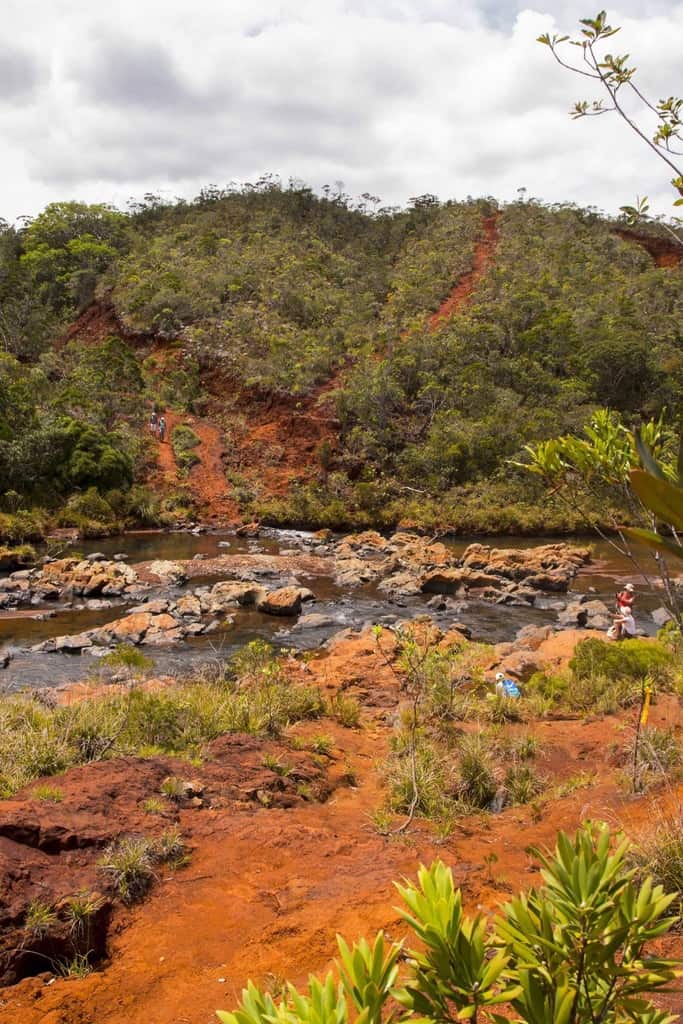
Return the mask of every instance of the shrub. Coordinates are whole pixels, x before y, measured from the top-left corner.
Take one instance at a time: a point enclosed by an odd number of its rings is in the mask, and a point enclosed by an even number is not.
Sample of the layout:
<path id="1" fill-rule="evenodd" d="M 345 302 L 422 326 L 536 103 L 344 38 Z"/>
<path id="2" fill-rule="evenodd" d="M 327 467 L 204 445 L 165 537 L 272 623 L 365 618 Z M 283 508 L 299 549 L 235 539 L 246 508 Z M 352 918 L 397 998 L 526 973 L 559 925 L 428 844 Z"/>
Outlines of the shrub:
<path id="1" fill-rule="evenodd" d="M 183 424 L 179 424 L 172 429 L 171 436 L 171 444 L 176 461 L 181 469 L 186 472 L 193 466 L 199 463 L 200 459 L 194 450 L 201 443 L 200 439 L 197 435 L 190 427 Z"/>
<path id="2" fill-rule="evenodd" d="M 652 877 L 655 883 L 662 886 L 665 891 L 677 893 L 676 907 L 679 913 L 683 907 L 683 813 L 680 806 L 670 811 L 662 809 L 636 839 L 628 857 L 636 869 L 641 883 L 647 876 Z"/>
<path id="3" fill-rule="evenodd" d="M 331 699 L 329 703 L 329 712 L 331 716 L 343 726 L 347 728 L 357 728 L 360 723 L 360 717 L 361 709 L 359 703 L 355 698 L 343 695 L 342 693 L 337 693 Z"/>
<path id="4" fill-rule="evenodd" d="M 311 975 L 305 994 L 289 985 L 280 1006 L 250 981 L 236 1013 L 217 1012 L 221 1024 L 310 1024 L 324 1020 L 348 1024 L 352 1005 L 358 1020 L 372 1024 L 400 1017 L 404 1022 L 488 1020 L 501 1024 L 510 1018 L 532 1024 L 582 1024 L 631 1020 L 643 1024 L 673 1024 L 675 1017 L 654 1007 L 646 998 L 650 992 L 671 990 L 679 973 L 677 961 L 667 961 L 645 950 L 648 943 L 670 931 L 677 918 L 665 916 L 674 898 L 647 877 L 639 889 L 628 867 L 630 844 L 619 837 L 614 845 L 608 827 L 585 824 L 573 841 L 560 832 L 554 856 L 537 855 L 543 870 L 544 887 L 521 894 L 504 906 L 492 924 L 482 913 L 470 918 L 463 912 L 461 892 L 454 887 L 451 870 L 440 861 L 419 869 L 417 882 L 396 885 L 404 906 L 401 915 L 418 943 L 407 950 L 405 975 L 397 981 L 402 944 L 385 947 L 381 932 L 372 946 L 363 939 L 350 949 L 340 940 L 339 984 L 330 972 L 323 983 Z"/>
<path id="5" fill-rule="evenodd" d="M 507 769 L 504 780 L 504 785 L 509 801 L 514 804 L 525 804 L 534 800 L 545 788 L 545 782 L 532 765 L 522 762 L 515 762 Z"/>
<path id="6" fill-rule="evenodd" d="M 99 862 L 100 868 L 109 875 L 118 894 L 124 902 L 129 903 L 141 898 L 151 886 L 154 875 L 154 844 L 150 839 L 143 837 L 127 837 L 107 848 Z"/>
<path id="7" fill-rule="evenodd" d="M 642 681 L 649 676 L 658 682 L 665 682 L 670 679 L 672 672 L 672 655 L 660 642 L 637 639 L 629 639 L 616 643 L 609 643 L 596 638 L 588 638 L 578 643 L 569 666 L 577 680 L 595 676 L 602 676 L 609 680 L 614 681 L 625 679 Z"/>
<path id="8" fill-rule="evenodd" d="M 496 778 L 494 761 L 490 745 L 484 733 L 473 733 L 462 738 L 458 753 L 458 765 L 460 781 L 460 793 L 464 801 L 474 807 L 485 808 L 491 803 L 498 787 Z"/>
<path id="9" fill-rule="evenodd" d="M 679 767 L 683 758 L 683 752 L 679 741 L 671 729 L 661 729 L 654 727 L 645 730 L 640 737 L 638 748 L 638 760 L 636 770 L 636 790 L 642 790 L 671 774 L 673 770 Z M 634 755 L 635 739 L 626 752 L 630 762 Z"/>

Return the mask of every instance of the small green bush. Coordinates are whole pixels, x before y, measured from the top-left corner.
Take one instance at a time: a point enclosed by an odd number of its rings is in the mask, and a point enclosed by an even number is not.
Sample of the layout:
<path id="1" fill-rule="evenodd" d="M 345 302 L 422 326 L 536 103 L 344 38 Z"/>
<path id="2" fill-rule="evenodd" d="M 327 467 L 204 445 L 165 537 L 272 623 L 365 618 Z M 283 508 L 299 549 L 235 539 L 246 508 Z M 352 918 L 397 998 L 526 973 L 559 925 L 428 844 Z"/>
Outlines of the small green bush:
<path id="1" fill-rule="evenodd" d="M 673 669 L 671 652 L 658 642 L 639 639 L 629 639 L 616 643 L 611 643 L 595 638 L 588 638 L 578 643 L 569 666 L 577 680 L 595 676 L 602 676 L 613 681 L 624 679 L 642 681 L 648 676 L 657 682 L 667 682 L 671 677 Z"/>
<path id="2" fill-rule="evenodd" d="M 174 455 L 177 463 L 183 471 L 187 471 L 200 462 L 200 459 L 194 450 L 202 442 L 195 432 L 188 426 L 183 424 L 179 424 L 172 429 L 170 440 Z"/>
<path id="3" fill-rule="evenodd" d="M 460 781 L 460 792 L 463 800 L 474 807 L 485 808 L 491 803 L 498 787 L 495 771 L 495 764 L 491 743 L 484 733 L 473 733 L 463 737 L 459 745 L 458 762 Z"/>

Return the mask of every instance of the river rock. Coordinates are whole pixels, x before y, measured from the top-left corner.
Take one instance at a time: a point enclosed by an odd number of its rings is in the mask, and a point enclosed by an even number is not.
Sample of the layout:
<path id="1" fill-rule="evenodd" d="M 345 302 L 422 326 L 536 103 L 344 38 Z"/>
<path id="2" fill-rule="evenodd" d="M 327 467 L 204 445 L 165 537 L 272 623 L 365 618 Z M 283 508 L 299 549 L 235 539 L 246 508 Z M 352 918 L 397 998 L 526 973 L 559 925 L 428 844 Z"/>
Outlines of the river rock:
<path id="1" fill-rule="evenodd" d="M 604 602 L 595 599 L 573 602 L 568 604 L 565 610 L 558 615 L 558 622 L 563 626 L 569 628 L 590 628 L 598 630 L 608 630 L 613 623 L 613 618 Z"/>
<path id="2" fill-rule="evenodd" d="M 308 600 L 314 600 L 314 594 L 306 588 L 289 586 L 278 589 L 267 594 L 257 605 L 259 611 L 272 615 L 291 616 L 298 615 L 301 610 L 302 602 Z"/>
<path id="3" fill-rule="evenodd" d="M 108 624 L 96 633 L 105 637 L 109 633 L 115 642 L 138 644 L 152 624 L 153 616 L 148 610 L 143 612 L 135 612 Z"/>
<path id="4" fill-rule="evenodd" d="M 155 615 L 164 613 L 170 610 L 172 606 L 172 602 L 168 600 L 159 598 L 150 600 L 129 609 L 129 614 L 142 613 L 149 613 Z"/>
<path id="5" fill-rule="evenodd" d="M 13 656 L 12 652 L 6 649 L 2 649 L 0 652 L 0 669 L 6 669 L 10 663 Z"/>
<path id="6" fill-rule="evenodd" d="M 667 622 L 671 621 L 672 617 L 670 612 L 663 606 L 652 611 L 651 614 L 652 619 L 657 627 L 661 628 L 666 625 Z"/>
<path id="7" fill-rule="evenodd" d="M 183 617 L 199 618 L 201 614 L 201 603 L 199 598 L 193 594 L 187 594 L 180 598 L 175 605 L 175 612 Z"/>
<path id="8" fill-rule="evenodd" d="M 222 612 L 227 608 L 233 607 L 237 604 L 245 606 L 256 604 L 266 596 L 265 588 L 256 583 L 249 581 L 221 581 L 213 586 L 209 592 L 201 593 L 200 602 L 202 611 L 214 614 Z"/>
<path id="9" fill-rule="evenodd" d="M 80 651 L 92 647 L 93 641 L 88 633 L 81 633 L 81 634 L 62 636 L 55 638 L 54 642 L 55 650 L 59 651 L 72 652 Z"/>
<path id="10" fill-rule="evenodd" d="M 106 555 L 101 552 L 95 552 L 85 555 L 86 559 L 91 562 L 100 562 L 106 560 Z"/>
<path id="11" fill-rule="evenodd" d="M 260 534 L 261 528 L 259 522 L 253 522 L 248 524 L 244 524 L 236 528 L 235 533 L 237 537 L 257 538 Z"/>
<path id="12" fill-rule="evenodd" d="M 499 588 L 503 585 L 500 579 L 488 573 L 468 568 L 443 568 L 430 571 L 422 576 L 420 582 L 421 591 L 427 593 L 454 594 L 463 589 L 467 591 L 483 588 Z"/>
<path id="13" fill-rule="evenodd" d="M 323 628 L 340 624 L 341 620 L 331 615 L 323 613 L 311 613 L 300 616 L 297 622 L 292 628 L 291 632 L 300 632 L 309 629 L 314 629 Z"/>
<path id="14" fill-rule="evenodd" d="M 187 575 L 182 565 L 177 562 L 166 560 L 154 560 L 149 564 L 148 569 L 149 573 L 158 577 L 162 582 L 176 584 L 182 583 L 187 579 Z"/>

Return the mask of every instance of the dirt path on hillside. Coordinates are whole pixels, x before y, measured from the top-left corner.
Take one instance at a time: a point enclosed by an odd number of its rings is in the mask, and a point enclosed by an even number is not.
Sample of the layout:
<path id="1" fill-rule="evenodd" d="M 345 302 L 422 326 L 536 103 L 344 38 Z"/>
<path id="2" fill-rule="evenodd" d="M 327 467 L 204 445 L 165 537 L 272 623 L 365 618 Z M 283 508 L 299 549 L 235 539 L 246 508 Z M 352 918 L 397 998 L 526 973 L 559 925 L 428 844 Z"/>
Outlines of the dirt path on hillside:
<path id="1" fill-rule="evenodd" d="M 227 526 L 239 521 L 239 512 L 237 504 L 230 496 L 230 486 L 226 478 L 223 462 L 225 447 L 221 431 L 217 425 L 208 421 L 166 410 L 163 414 L 167 424 L 166 440 L 158 445 L 157 463 L 160 476 L 166 487 L 176 486 L 185 480 L 190 484 L 193 495 L 204 511 L 202 516 L 216 525 Z M 194 451 L 200 462 L 191 467 L 186 478 L 182 476 L 175 458 L 171 441 L 173 428 L 182 424 L 189 426 L 201 441 Z"/>
<path id="2" fill-rule="evenodd" d="M 554 781 L 566 780 L 567 793 L 535 806 L 512 807 L 498 815 L 460 819 L 451 836 L 437 843 L 429 826 L 418 820 L 407 837 L 382 838 L 372 826 L 372 815 L 383 799 L 378 762 L 387 752 L 400 695 L 396 678 L 370 635 L 340 637 L 326 656 L 291 670 L 326 691 L 354 695 L 363 707 L 361 730 L 348 730 L 331 721 L 296 726 L 299 736 L 327 733 L 333 741 L 332 758 L 353 780 L 353 786 L 336 790 L 329 802 L 282 809 L 182 810 L 180 823 L 192 836 L 194 850 L 189 868 L 164 878 L 144 904 L 117 912 L 108 965 L 84 979 L 58 980 L 47 986 L 37 977 L 0 992 L 0 1024 L 202 1024 L 215 1024 L 215 1008 L 233 1009 L 248 977 L 275 990 L 285 976 L 301 984 L 309 970 L 324 971 L 334 956 L 336 931 L 350 940 L 384 927 L 392 940 L 404 934 L 391 881 L 415 874 L 419 864 L 440 857 L 452 867 L 469 911 L 494 908 L 512 892 L 539 881 L 528 851 L 529 844 L 552 845 L 557 829 L 572 830 L 587 817 L 637 829 L 658 814 L 664 800 L 679 801 L 682 788 L 638 798 L 625 797 L 611 747 L 624 745 L 624 728 L 632 726 L 633 714 L 597 719 L 542 720 L 526 727 L 538 736 L 542 752 L 538 768 Z M 654 706 L 652 723 L 660 726 L 680 719 L 680 707 L 673 697 Z M 674 937 L 669 952 L 680 952 L 680 939 Z M 681 1010 L 681 997 L 674 996 L 672 1006 Z M 192 771 L 201 780 L 202 766 Z"/>
<path id="3" fill-rule="evenodd" d="M 454 314 L 466 304 L 479 281 L 493 258 L 498 239 L 498 222 L 500 214 L 497 212 L 483 219 L 483 234 L 476 244 L 472 268 L 457 281 L 450 294 L 435 313 L 429 319 L 430 328 L 437 330 L 451 319 Z"/>

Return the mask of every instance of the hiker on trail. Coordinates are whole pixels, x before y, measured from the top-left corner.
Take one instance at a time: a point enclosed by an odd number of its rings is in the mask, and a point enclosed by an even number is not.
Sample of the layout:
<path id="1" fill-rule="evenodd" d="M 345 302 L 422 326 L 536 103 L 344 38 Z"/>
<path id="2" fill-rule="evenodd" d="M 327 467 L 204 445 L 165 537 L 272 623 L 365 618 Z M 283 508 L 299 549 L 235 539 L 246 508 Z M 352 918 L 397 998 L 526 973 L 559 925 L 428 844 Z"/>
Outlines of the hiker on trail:
<path id="1" fill-rule="evenodd" d="M 156 410 L 153 410 L 150 417 L 149 424 L 149 428 L 151 433 L 156 435 L 157 431 L 158 421 Z"/>
<path id="2" fill-rule="evenodd" d="M 166 428 L 166 421 L 164 416 L 162 415 L 159 420 L 158 427 L 159 439 L 162 444 L 165 440 Z"/>
<path id="3" fill-rule="evenodd" d="M 495 677 L 495 695 L 499 697 L 516 699 L 521 697 L 521 692 L 515 681 L 505 676 L 504 672 L 498 672 Z"/>

